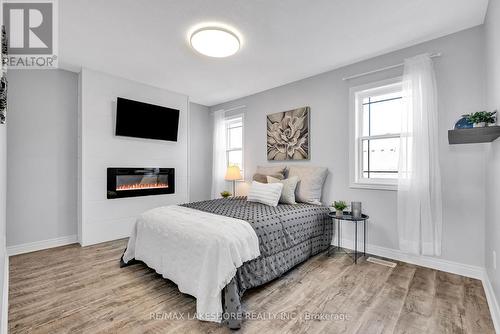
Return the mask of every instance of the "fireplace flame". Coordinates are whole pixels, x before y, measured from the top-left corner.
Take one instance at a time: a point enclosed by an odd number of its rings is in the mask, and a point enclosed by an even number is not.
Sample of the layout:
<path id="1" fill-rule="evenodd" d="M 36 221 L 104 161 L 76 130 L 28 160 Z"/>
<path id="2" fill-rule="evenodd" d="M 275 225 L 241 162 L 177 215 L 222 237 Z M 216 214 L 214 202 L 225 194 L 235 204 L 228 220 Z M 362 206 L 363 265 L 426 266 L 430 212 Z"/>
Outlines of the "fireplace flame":
<path id="1" fill-rule="evenodd" d="M 164 183 L 138 183 L 136 184 L 128 184 L 118 185 L 116 188 L 117 191 L 135 190 L 154 189 L 164 188 L 168 188 L 168 184 Z"/>

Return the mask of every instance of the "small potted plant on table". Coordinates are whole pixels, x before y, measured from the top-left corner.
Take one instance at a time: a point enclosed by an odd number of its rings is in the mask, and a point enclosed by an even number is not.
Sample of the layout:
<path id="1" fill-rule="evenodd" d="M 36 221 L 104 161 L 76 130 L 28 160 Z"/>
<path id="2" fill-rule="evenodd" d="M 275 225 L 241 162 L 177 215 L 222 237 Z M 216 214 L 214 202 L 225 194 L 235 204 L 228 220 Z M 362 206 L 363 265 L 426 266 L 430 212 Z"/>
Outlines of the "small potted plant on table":
<path id="1" fill-rule="evenodd" d="M 347 207 L 347 205 L 345 201 L 335 201 L 333 204 L 334 209 L 335 207 L 336 212 L 336 216 L 339 217 L 343 216 L 343 212 Z"/>
<path id="2" fill-rule="evenodd" d="M 232 194 L 230 192 L 226 191 L 222 191 L 220 194 L 223 198 L 227 198 L 231 196 Z"/>

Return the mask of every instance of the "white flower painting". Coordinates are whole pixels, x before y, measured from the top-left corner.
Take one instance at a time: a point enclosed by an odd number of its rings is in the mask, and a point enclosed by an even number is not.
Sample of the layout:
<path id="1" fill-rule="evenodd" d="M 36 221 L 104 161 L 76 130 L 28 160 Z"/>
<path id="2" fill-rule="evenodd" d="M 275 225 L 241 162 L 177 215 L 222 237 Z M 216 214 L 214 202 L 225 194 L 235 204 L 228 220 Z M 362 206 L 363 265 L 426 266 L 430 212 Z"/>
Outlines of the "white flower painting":
<path id="1" fill-rule="evenodd" d="M 287 111 L 267 115 L 267 157 L 269 161 L 279 160 L 309 160 L 309 127 L 310 107 L 305 107 Z"/>

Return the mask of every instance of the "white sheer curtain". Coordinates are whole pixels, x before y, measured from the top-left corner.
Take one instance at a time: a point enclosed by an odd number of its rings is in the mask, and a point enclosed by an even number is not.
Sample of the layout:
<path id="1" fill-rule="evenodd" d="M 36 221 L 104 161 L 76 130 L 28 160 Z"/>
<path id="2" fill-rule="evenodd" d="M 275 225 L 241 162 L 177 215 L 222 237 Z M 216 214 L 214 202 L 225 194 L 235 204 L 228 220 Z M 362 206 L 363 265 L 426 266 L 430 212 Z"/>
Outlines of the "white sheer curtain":
<path id="1" fill-rule="evenodd" d="M 225 182 L 224 178 L 227 166 L 226 157 L 226 138 L 225 115 L 225 110 L 214 111 L 213 118 L 213 155 L 212 178 L 212 198 L 215 199 L 220 197 L 220 193 L 225 190 Z"/>
<path id="2" fill-rule="evenodd" d="M 437 92 L 436 82 L 432 59 L 427 53 L 405 60 L 403 82 L 403 102 L 404 108 L 402 120 L 399 167 L 398 196 L 398 229 L 400 249 L 404 252 L 421 255 L 437 256 L 441 254 L 442 220 L 441 180 L 439 162 Z"/>

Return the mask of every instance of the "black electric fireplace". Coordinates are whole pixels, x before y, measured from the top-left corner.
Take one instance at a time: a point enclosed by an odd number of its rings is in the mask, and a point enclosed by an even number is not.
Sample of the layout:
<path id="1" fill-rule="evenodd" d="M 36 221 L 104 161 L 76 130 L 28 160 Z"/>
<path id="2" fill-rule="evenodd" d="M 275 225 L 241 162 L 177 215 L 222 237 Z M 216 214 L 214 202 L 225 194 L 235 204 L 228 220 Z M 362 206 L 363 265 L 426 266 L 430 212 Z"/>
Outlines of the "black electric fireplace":
<path id="1" fill-rule="evenodd" d="M 107 199 L 131 197 L 154 195 L 175 193 L 175 168 L 107 168 Z"/>

